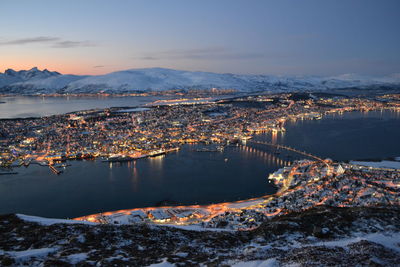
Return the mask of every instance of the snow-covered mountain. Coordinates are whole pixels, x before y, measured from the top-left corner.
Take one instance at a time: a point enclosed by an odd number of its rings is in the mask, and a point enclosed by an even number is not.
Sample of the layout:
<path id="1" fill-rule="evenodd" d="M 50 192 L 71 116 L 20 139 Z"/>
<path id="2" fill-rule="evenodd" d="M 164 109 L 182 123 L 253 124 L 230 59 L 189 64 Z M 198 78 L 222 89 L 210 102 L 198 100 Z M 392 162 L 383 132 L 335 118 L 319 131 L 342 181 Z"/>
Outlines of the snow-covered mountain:
<path id="1" fill-rule="evenodd" d="M 0 86 L 6 86 L 15 83 L 22 82 L 30 80 L 36 80 L 45 79 L 49 77 L 62 75 L 60 73 L 56 72 L 51 72 L 46 69 L 42 71 L 38 70 L 36 67 L 29 70 L 27 70 L 15 71 L 11 69 L 7 69 L 4 73 L 0 73 Z"/>
<path id="2" fill-rule="evenodd" d="M 7 69 L 4 73 L 0 73 L 0 93 L 28 94 L 45 93 L 52 93 L 61 89 L 65 87 L 70 83 L 78 79 L 81 79 L 87 76 L 67 75 L 63 75 L 58 72 L 54 71 L 54 72 L 45 69 L 41 71 L 36 67 L 29 70 L 24 70 L 16 71 L 12 69 Z"/>
<path id="3" fill-rule="evenodd" d="M 177 70 L 161 68 L 133 69 L 115 72 L 103 75 L 93 76 L 63 75 L 57 72 L 51 72 L 46 69 L 42 71 L 36 68 L 28 70 L 15 71 L 10 68 L 0 75 L 0 93 L 28 94 L 43 93 L 94 93 L 104 91 L 114 93 L 151 90 L 158 91 L 177 89 L 181 90 L 218 88 L 223 89 L 233 89 L 250 92 L 267 90 L 278 91 L 319 90 L 338 88 L 359 87 L 378 85 L 400 85 L 400 79 L 399 74 L 388 77 L 368 77 L 348 74 L 332 77 L 302 76 L 286 76 L 225 74 L 206 72 Z"/>

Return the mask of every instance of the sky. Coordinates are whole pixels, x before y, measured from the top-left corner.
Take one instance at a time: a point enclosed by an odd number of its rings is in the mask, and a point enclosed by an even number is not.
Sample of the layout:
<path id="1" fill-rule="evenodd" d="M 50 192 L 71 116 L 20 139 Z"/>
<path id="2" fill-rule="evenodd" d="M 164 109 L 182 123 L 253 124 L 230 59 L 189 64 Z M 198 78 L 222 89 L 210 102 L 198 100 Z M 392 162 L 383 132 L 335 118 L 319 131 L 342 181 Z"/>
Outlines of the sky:
<path id="1" fill-rule="evenodd" d="M 348 73 L 377 76 L 400 74 L 400 0 L 278 0 L 204 0 L 200 1 L 182 0 L 117 0 L 71 0 L 67 1 L 41 0 L 37 1 L 5 0 L 0 2 L 0 73 L 9 67 L 17 70 L 38 67 L 70 74 L 102 74 L 114 71 L 136 68 L 161 67 L 195 71 L 199 70 L 223 73 L 287 75 L 338 75 Z"/>

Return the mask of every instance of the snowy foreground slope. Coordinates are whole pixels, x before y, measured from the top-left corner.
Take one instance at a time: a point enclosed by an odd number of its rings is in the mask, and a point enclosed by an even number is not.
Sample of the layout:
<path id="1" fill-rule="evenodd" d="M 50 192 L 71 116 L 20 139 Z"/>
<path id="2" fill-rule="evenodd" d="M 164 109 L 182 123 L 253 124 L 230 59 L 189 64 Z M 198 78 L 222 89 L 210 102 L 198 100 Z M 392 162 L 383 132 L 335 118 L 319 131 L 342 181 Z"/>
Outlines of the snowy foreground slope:
<path id="1" fill-rule="evenodd" d="M 166 226 L 144 225 L 96 225 L 80 224 L 21 215 L 0 215 L 0 265 L 55 266 L 75 265 L 82 266 L 196 266 L 201 264 L 212 266 L 230 265 L 235 266 L 397 266 L 400 261 L 400 211 L 397 207 L 377 208 L 338 208 L 319 206 L 305 212 L 288 214 L 268 219 L 257 229 L 249 231 L 189 231 Z"/>
<path id="2" fill-rule="evenodd" d="M 91 76 L 64 75 L 46 70 L 41 71 L 36 68 L 30 70 L 16 71 L 9 69 L 0 74 L 0 93 L 17 94 L 74 93 L 95 93 L 99 92 L 120 93 L 134 91 L 145 91 L 149 90 L 156 91 L 171 90 L 210 89 L 214 88 L 225 89 L 232 89 L 249 92 L 270 90 L 274 91 L 319 90 L 356 87 L 358 88 L 376 86 L 400 86 L 400 77 L 396 76 L 384 77 L 365 77 L 349 74 L 332 77 L 294 77 L 262 75 L 243 75 L 185 71 L 161 68 L 134 69 L 114 72 L 105 75 Z"/>

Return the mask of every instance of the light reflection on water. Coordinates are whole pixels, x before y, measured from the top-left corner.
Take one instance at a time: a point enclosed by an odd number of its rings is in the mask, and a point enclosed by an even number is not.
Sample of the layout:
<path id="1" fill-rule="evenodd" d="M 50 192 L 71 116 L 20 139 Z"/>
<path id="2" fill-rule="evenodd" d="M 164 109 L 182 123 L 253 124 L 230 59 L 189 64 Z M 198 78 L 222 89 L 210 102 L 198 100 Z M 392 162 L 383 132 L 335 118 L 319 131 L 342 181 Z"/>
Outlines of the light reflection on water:
<path id="1" fill-rule="evenodd" d="M 178 152 L 151 158 L 137 160 L 136 162 L 106 163 L 99 161 L 70 161 L 72 166 L 66 168 L 63 174 L 56 176 L 45 167 L 33 165 L 16 169 L 20 174 L 14 176 L 2 177 L 0 184 L 0 213 L 15 212 L 54 217 L 75 217 L 104 211 L 157 205 L 158 203 L 185 204 L 204 204 L 250 198 L 272 193 L 276 190 L 266 179 L 269 173 L 283 166 L 284 162 L 278 159 L 261 148 L 254 148 L 247 146 L 235 146 L 227 147 L 224 152 L 195 152 L 196 145 L 185 146 Z"/>
<path id="2" fill-rule="evenodd" d="M 53 217 L 75 217 L 107 211 L 165 204 L 204 204 L 243 199 L 274 193 L 276 189 L 266 181 L 268 174 L 299 158 L 299 155 L 261 145 L 253 144 L 244 146 L 229 146 L 222 152 L 195 152 L 196 145 L 186 145 L 178 152 L 159 157 L 138 160 L 134 162 L 114 163 L 106 163 L 99 161 L 71 161 L 72 166 L 66 168 L 63 174 L 56 176 L 48 168 L 35 165 L 15 169 L 19 175 L 0 176 L 0 213 L 22 213 Z M 378 111 L 365 114 L 349 113 L 341 115 L 331 115 L 321 120 L 315 121 L 308 120 L 285 123 L 286 132 L 277 132 L 275 141 L 323 157 L 330 157 L 334 159 L 355 159 L 359 158 L 399 156 L 400 146 L 398 139 L 400 132 L 399 113 Z M 272 138 L 271 133 L 259 134 L 255 139 L 271 142 Z"/>

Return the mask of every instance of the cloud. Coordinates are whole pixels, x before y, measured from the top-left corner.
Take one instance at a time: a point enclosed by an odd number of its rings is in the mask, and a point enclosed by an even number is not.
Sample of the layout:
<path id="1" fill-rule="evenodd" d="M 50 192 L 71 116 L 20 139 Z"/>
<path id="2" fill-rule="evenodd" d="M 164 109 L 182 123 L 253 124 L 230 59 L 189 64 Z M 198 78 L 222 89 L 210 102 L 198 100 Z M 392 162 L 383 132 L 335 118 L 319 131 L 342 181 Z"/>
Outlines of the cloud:
<path id="1" fill-rule="evenodd" d="M 97 65 L 93 66 L 93 68 L 102 68 L 106 66 L 103 65 Z"/>
<path id="2" fill-rule="evenodd" d="M 61 39 L 57 37 L 53 37 L 39 36 L 40 37 L 25 38 L 10 40 L 6 41 L 2 41 L 1 40 L 0 45 L 22 45 L 34 43 L 52 43 L 60 40 Z"/>
<path id="3" fill-rule="evenodd" d="M 147 60 L 158 60 L 161 58 L 150 56 L 142 56 L 144 57 L 139 57 L 136 59 Z"/>
<path id="4" fill-rule="evenodd" d="M 37 36 L 39 37 L 24 38 L 16 39 L 12 40 L 0 41 L 0 46 L 24 45 L 35 44 L 46 44 L 53 48 L 63 48 L 86 47 L 92 47 L 97 45 L 92 42 L 88 41 L 78 41 L 64 40 L 58 37 L 44 36 Z"/>
<path id="5" fill-rule="evenodd" d="M 159 52 L 151 53 L 146 53 L 145 55 L 138 57 L 134 57 L 135 59 L 146 60 L 160 60 L 164 59 L 181 60 L 187 59 L 200 60 L 227 60 L 248 59 L 261 58 L 266 56 L 260 53 L 242 52 L 236 52 L 223 47 L 217 47 L 210 47 L 190 49 L 182 49 L 168 50 Z"/>
<path id="6" fill-rule="evenodd" d="M 90 47 L 97 46 L 93 43 L 88 41 L 58 41 L 60 42 L 56 42 L 51 46 L 54 48 L 66 48 L 83 47 Z"/>

